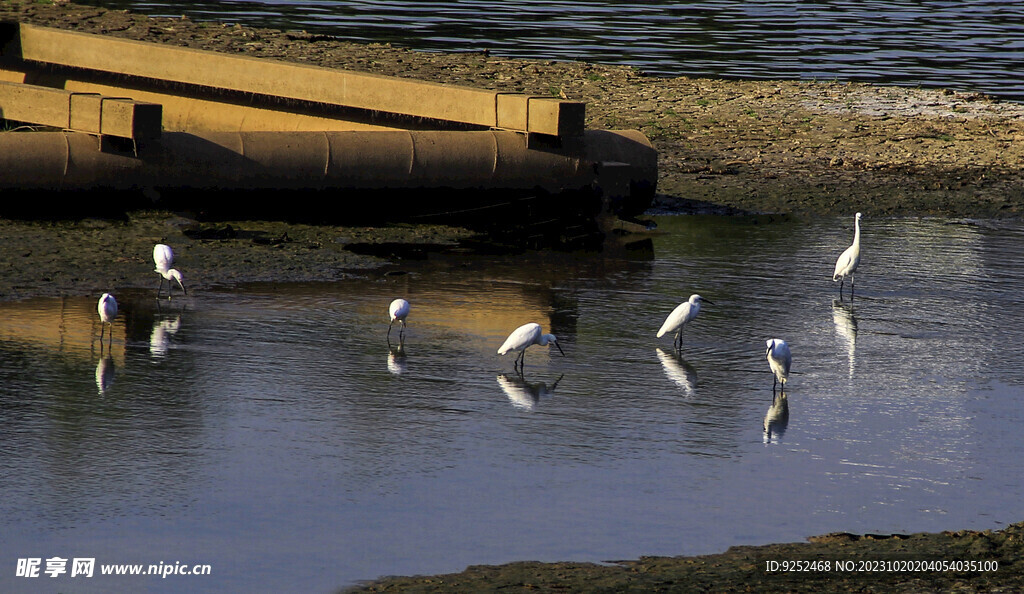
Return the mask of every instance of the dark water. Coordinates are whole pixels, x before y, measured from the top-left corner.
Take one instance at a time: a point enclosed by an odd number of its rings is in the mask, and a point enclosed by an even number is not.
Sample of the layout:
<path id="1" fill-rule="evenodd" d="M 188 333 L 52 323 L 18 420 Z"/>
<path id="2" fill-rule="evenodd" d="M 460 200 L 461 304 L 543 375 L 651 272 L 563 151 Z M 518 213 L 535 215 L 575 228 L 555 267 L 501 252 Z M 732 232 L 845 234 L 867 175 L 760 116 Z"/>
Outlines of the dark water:
<path id="1" fill-rule="evenodd" d="M 886 83 L 984 92 L 1016 100 L 1024 100 L 1024 27 L 1024 4 L 1013 0 L 947 1 L 911 1 L 739 2 L 731 0 L 696 2 L 576 2 L 524 0 L 500 3 L 465 0 L 458 2 L 262 1 L 164 2 L 104 0 L 85 3 L 133 10 L 152 15 L 179 16 L 292 30 L 301 29 L 357 41 L 385 41 L 409 48 L 455 52 L 488 50 L 497 55 L 633 65 L 651 74 L 757 79 L 816 79 Z"/>
<path id="2" fill-rule="evenodd" d="M 766 218 L 661 217 L 652 259 L 531 254 L 512 257 L 439 257 L 400 275 L 327 284 L 273 285 L 200 293 L 158 307 L 150 293 L 125 293 L 110 352 L 100 350 L 94 298 L 42 299 L 0 305 L 0 591 L 327 591 L 378 575 L 451 572 L 473 564 L 526 560 L 598 560 L 719 552 L 732 545 L 792 541 L 830 531 L 899 532 L 1000 528 L 1024 515 L 1024 414 L 1019 401 L 1024 380 L 1024 228 L 1018 223 L 865 219 L 856 301 L 839 302 L 830 276 L 835 258 L 852 239 L 852 219 L 775 223 Z M 97 563 L 210 564 L 210 576 L 17 578 L 17 558 L 94 557 Z M 510 330 L 531 320 L 557 335 L 566 356 L 537 346 L 528 351 L 523 379 L 495 351 Z M 655 332 L 672 307 L 695 291 L 712 301 L 686 331 L 681 358 Z M 763 341 L 774 336 L 790 341 L 795 361 L 785 407 L 773 400 Z M 387 304 L 398 295 L 413 303 L 403 350 L 385 342 Z"/>

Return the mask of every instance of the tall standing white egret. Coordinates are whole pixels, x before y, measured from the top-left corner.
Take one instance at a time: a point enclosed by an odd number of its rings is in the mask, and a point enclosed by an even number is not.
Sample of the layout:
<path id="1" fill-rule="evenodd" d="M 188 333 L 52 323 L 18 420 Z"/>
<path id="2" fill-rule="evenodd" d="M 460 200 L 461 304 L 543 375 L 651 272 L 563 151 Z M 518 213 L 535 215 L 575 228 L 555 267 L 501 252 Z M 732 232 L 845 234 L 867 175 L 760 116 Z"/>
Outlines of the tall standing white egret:
<path id="1" fill-rule="evenodd" d="M 854 285 L 854 273 L 858 267 L 860 259 L 860 222 L 862 218 L 862 214 L 858 212 L 855 216 L 855 232 L 852 245 L 845 250 L 838 258 L 835 267 L 833 277 L 833 281 L 840 281 L 840 299 L 842 299 L 843 284 L 848 275 L 851 281 L 851 300 L 853 299 Z"/>
<path id="2" fill-rule="evenodd" d="M 497 351 L 500 356 L 512 351 L 520 352 L 514 363 L 514 368 L 523 373 L 525 350 L 530 346 L 537 344 L 543 346 L 553 343 L 564 357 L 564 353 L 558 343 L 555 334 L 543 334 L 540 324 L 535 323 L 528 323 L 521 326 L 512 332 Z"/>
<path id="3" fill-rule="evenodd" d="M 98 312 L 101 322 L 101 338 L 100 343 L 102 348 L 102 340 L 106 324 L 111 326 L 108 338 L 108 344 L 112 337 L 112 323 L 118 312 L 118 305 L 116 299 L 108 293 L 104 293 L 99 300 L 97 307 Z"/>
<path id="4" fill-rule="evenodd" d="M 778 383 L 782 383 L 782 391 L 785 392 L 785 385 L 788 380 L 792 362 L 791 352 L 787 343 L 781 339 L 771 339 L 766 341 L 767 347 L 766 354 L 766 358 L 773 373 L 773 394 Z"/>
<path id="5" fill-rule="evenodd" d="M 404 299 L 399 298 L 391 301 L 389 308 L 389 313 L 390 321 L 387 336 L 389 342 L 391 328 L 396 321 L 400 322 L 401 326 L 400 331 L 400 340 L 404 340 L 404 331 L 406 324 L 406 319 L 410 310 L 410 303 Z"/>
<path id="6" fill-rule="evenodd" d="M 171 280 L 175 280 L 181 288 L 185 296 L 188 293 L 183 285 L 182 276 L 179 271 L 171 267 L 173 263 L 174 254 L 170 246 L 163 244 L 155 244 L 153 252 L 153 257 L 155 265 L 155 270 L 161 277 L 160 283 L 157 296 L 159 297 L 161 292 L 164 280 L 168 282 L 168 299 L 171 295 Z"/>
<path id="7" fill-rule="evenodd" d="M 686 324 L 696 318 L 700 311 L 702 302 L 713 304 L 710 300 L 703 299 L 699 294 L 694 294 L 689 297 L 689 300 L 677 306 L 667 317 L 656 336 L 660 338 L 667 333 L 676 332 L 673 345 L 676 350 L 681 350 L 682 342 L 681 332 Z"/>

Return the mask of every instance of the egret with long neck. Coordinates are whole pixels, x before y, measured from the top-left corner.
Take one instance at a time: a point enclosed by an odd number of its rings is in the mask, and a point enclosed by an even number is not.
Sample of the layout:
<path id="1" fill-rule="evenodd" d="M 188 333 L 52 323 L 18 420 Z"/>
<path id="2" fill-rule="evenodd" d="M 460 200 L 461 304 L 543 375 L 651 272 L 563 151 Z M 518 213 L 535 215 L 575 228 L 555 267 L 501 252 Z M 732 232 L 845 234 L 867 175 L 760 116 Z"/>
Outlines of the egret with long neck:
<path id="1" fill-rule="evenodd" d="M 512 351 L 520 351 L 514 363 L 514 367 L 521 375 L 523 371 L 525 352 L 528 347 L 537 344 L 543 347 L 553 343 L 564 357 L 564 352 L 558 344 L 556 336 L 552 334 L 543 334 L 541 327 L 538 323 L 527 323 L 513 331 L 497 351 L 500 356 Z"/>
<path id="2" fill-rule="evenodd" d="M 842 300 L 842 295 L 843 287 L 846 277 L 849 276 L 851 283 L 851 291 L 850 296 L 853 300 L 854 284 L 854 273 L 859 265 L 860 257 L 860 222 L 863 215 L 858 212 L 855 216 L 855 232 L 852 245 L 841 254 L 837 260 L 833 276 L 833 281 L 840 281 L 840 300 Z"/>

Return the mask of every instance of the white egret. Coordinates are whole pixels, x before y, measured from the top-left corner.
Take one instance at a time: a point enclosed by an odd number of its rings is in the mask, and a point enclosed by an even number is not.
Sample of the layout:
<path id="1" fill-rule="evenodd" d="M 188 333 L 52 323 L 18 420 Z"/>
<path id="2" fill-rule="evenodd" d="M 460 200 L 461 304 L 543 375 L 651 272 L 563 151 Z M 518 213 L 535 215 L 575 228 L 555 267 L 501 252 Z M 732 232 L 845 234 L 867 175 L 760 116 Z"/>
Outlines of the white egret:
<path id="1" fill-rule="evenodd" d="M 108 293 L 104 293 L 99 300 L 97 308 L 101 322 L 101 347 L 102 345 L 102 340 L 105 327 L 104 323 L 111 326 L 108 342 L 112 337 L 112 323 L 118 312 L 118 305 L 115 298 Z"/>
<path id="2" fill-rule="evenodd" d="M 690 296 L 689 300 L 677 306 L 667 317 L 656 336 L 660 338 L 667 333 L 676 332 L 673 345 L 676 350 L 681 350 L 682 342 L 681 334 L 683 329 L 686 324 L 696 318 L 700 311 L 702 302 L 713 304 L 710 300 L 703 299 L 700 295 L 696 294 Z"/>
<path id="3" fill-rule="evenodd" d="M 521 352 L 514 363 L 514 368 L 522 374 L 525 351 L 530 346 L 536 344 L 543 346 L 553 343 L 564 357 L 564 353 L 558 343 L 555 334 L 543 334 L 540 325 L 536 323 L 527 323 L 512 332 L 497 351 L 498 355 L 504 355 L 510 351 L 517 351 Z"/>
<path id="4" fill-rule="evenodd" d="M 404 329 L 406 325 L 406 319 L 410 310 L 410 304 L 407 300 L 399 298 L 391 301 L 389 308 L 389 313 L 390 321 L 387 336 L 389 342 L 391 328 L 396 321 L 400 322 L 401 326 L 400 331 L 400 339 L 404 339 Z"/>
<path id="5" fill-rule="evenodd" d="M 153 252 L 153 257 L 155 265 L 155 270 L 161 277 L 160 284 L 158 288 L 158 298 L 160 295 L 164 280 L 168 282 L 168 298 L 170 298 L 171 290 L 171 280 L 175 280 L 181 288 L 185 296 L 188 293 L 183 285 L 182 276 L 179 271 L 171 267 L 174 257 L 172 249 L 168 245 L 162 244 L 155 244 Z"/>
<path id="6" fill-rule="evenodd" d="M 842 297 L 843 285 L 847 276 L 849 276 L 851 281 L 851 300 L 853 299 L 854 283 L 854 273 L 859 265 L 860 257 L 860 222 L 862 218 L 862 214 L 858 212 L 855 216 L 855 232 L 852 245 L 845 250 L 838 258 L 835 267 L 833 277 L 833 281 L 840 281 L 840 300 Z"/>
<path id="7" fill-rule="evenodd" d="M 773 373 L 773 392 L 774 394 L 777 383 L 782 383 L 782 391 L 785 391 L 785 386 L 790 372 L 792 360 L 791 353 L 788 345 L 783 339 L 771 339 L 766 341 L 767 347 L 766 354 L 766 358 Z"/>

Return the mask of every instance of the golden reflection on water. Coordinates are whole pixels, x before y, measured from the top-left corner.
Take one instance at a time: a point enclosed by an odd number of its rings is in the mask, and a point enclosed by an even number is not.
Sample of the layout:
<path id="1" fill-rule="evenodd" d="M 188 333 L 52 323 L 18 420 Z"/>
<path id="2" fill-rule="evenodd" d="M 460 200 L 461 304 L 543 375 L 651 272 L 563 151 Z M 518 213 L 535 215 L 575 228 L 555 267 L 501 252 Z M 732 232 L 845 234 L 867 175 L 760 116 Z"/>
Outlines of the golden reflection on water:
<path id="1" fill-rule="evenodd" d="M 122 311 L 107 331 L 113 333 L 108 355 L 107 340 L 104 336 L 102 349 L 100 343 L 100 322 L 96 307 L 96 300 L 78 297 L 60 297 L 7 302 L 0 302 L 0 340 L 49 351 L 56 355 L 83 360 L 90 360 L 98 358 L 109 356 L 117 366 L 123 366 L 125 359 L 126 327 Z"/>

